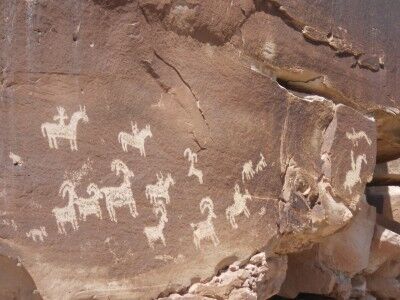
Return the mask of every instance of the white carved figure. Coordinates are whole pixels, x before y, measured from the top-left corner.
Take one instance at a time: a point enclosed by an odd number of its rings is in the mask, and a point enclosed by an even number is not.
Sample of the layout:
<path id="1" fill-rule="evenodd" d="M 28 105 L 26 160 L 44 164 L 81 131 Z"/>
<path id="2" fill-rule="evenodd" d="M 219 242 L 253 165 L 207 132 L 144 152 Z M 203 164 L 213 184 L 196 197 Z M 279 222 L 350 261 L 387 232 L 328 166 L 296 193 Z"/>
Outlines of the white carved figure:
<path id="1" fill-rule="evenodd" d="M 159 240 L 162 242 L 165 247 L 166 243 L 165 238 L 163 232 L 165 225 L 168 221 L 165 205 L 162 201 L 158 201 L 157 207 L 156 205 L 153 210 L 156 216 L 159 216 L 159 221 L 158 225 L 145 227 L 143 232 L 147 238 L 149 246 L 153 249 L 154 249 L 154 243 Z"/>
<path id="2" fill-rule="evenodd" d="M 136 207 L 136 203 L 133 197 L 133 194 L 131 188 L 130 178 L 133 178 L 134 176 L 133 172 L 129 170 L 127 166 L 119 159 L 114 159 L 111 164 L 111 170 L 116 172 L 117 177 L 122 171 L 124 177 L 123 181 L 121 185 L 117 187 L 104 187 L 99 190 L 105 197 L 106 206 L 111 220 L 117 223 L 115 208 L 119 208 L 125 206 L 129 206 L 130 214 L 135 218 L 138 214 Z"/>
<path id="3" fill-rule="evenodd" d="M 64 139 L 69 140 L 71 151 L 78 150 L 77 143 L 77 128 L 78 122 L 82 119 L 86 124 L 89 120 L 86 111 L 85 107 L 80 107 L 80 110 L 74 113 L 71 118 L 69 124 L 65 124 L 65 120 L 68 118 L 65 114 L 65 109 L 62 107 L 57 107 L 58 115 L 54 116 L 54 120 L 59 122 L 57 123 L 52 123 L 46 122 L 41 125 L 41 129 L 43 136 L 48 138 L 49 147 L 52 148 L 58 149 L 57 139 Z"/>
<path id="4" fill-rule="evenodd" d="M 98 219 L 102 219 L 102 213 L 101 208 L 99 202 L 99 200 L 103 198 L 103 196 L 100 190 L 96 184 L 92 183 L 87 187 L 87 192 L 90 196 L 91 197 L 87 198 L 76 197 L 76 200 L 73 202 L 77 205 L 79 213 L 79 216 L 81 220 L 86 221 L 87 216 L 91 215 L 95 215 Z"/>
<path id="5" fill-rule="evenodd" d="M 40 226 L 40 229 L 34 228 L 36 229 L 32 229 L 28 232 L 26 234 L 27 237 L 32 239 L 34 242 L 41 241 L 39 242 L 44 242 L 44 237 L 46 237 L 48 236 L 46 230 L 44 226 Z"/>
<path id="6" fill-rule="evenodd" d="M 246 205 L 246 201 L 251 199 L 252 198 L 247 189 L 245 190 L 245 194 L 240 193 L 240 188 L 238 184 L 235 184 L 233 198 L 234 196 L 234 204 L 230 206 L 226 209 L 226 216 L 228 220 L 229 220 L 232 227 L 233 228 L 237 230 L 238 226 L 236 222 L 235 217 L 240 215 L 242 212 L 248 219 L 250 215 L 250 214 L 249 210 Z"/>
<path id="7" fill-rule="evenodd" d="M 360 131 L 356 132 L 354 128 L 352 128 L 352 132 L 346 132 L 346 137 L 350 140 L 351 140 L 354 146 L 358 146 L 358 141 L 363 138 L 365 139 L 369 146 L 370 144 L 371 146 L 372 142 L 365 132 L 364 131 Z"/>
<path id="8" fill-rule="evenodd" d="M 262 171 L 266 166 L 267 168 L 267 164 L 265 158 L 261 152 L 260 155 L 260 159 L 256 166 L 255 172 L 257 173 Z"/>
<path id="9" fill-rule="evenodd" d="M 75 191 L 75 186 L 71 181 L 67 180 L 68 181 L 64 181 L 60 188 L 59 192 L 64 199 L 68 192 L 69 198 L 67 206 L 59 208 L 59 207 L 54 208 L 52 211 L 56 219 L 59 234 L 67 234 L 65 228 L 65 224 L 70 223 L 74 231 L 78 230 L 79 227 L 74 206 L 74 202 L 77 197 Z"/>
<path id="10" fill-rule="evenodd" d="M 166 200 L 166 204 L 170 204 L 169 187 L 174 185 L 176 183 L 169 172 L 164 180 L 164 178 L 161 172 L 160 174 L 156 174 L 157 179 L 157 183 L 155 184 L 150 184 L 146 186 L 145 193 L 147 199 L 150 199 L 150 203 L 154 204 L 158 198 L 162 198 Z"/>
<path id="11" fill-rule="evenodd" d="M 201 240 L 206 239 L 210 239 L 216 247 L 220 242 L 215 232 L 214 226 L 212 220 L 212 219 L 217 217 L 214 212 L 214 205 L 212 199 L 208 197 L 206 197 L 201 200 L 200 205 L 200 210 L 203 215 L 208 209 L 208 214 L 207 219 L 198 223 L 191 223 L 191 227 L 193 228 L 193 239 L 196 249 L 200 249 L 201 244 Z"/>
<path id="12" fill-rule="evenodd" d="M 250 159 L 248 162 L 244 163 L 242 171 L 242 181 L 249 180 L 253 178 L 255 174 L 255 172 L 253 168 L 253 163 Z"/>
<path id="13" fill-rule="evenodd" d="M 360 172 L 361 172 L 362 162 L 366 163 L 367 165 L 366 154 L 358 155 L 356 161 L 354 161 L 354 154 L 352 150 L 351 151 L 351 170 L 350 170 L 346 173 L 345 180 L 344 184 L 345 190 L 349 190 L 350 193 L 352 193 L 352 189 L 357 182 L 361 183 Z"/>
<path id="14" fill-rule="evenodd" d="M 190 163 L 190 165 L 188 173 L 188 177 L 195 176 L 198 178 L 200 184 L 203 184 L 203 172 L 195 167 L 194 164 L 195 163 L 198 161 L 197 154 L 193 152 L 190 148 L 186 148 L 184 152 L 184 157 L 188 157 L 187 158 Z"/>
<path id="15" fill-rule="evenodd" d="M 119 143 L 121 143 L 123 151 L 126 152 L 128 151 L 128 145 L 129 145 L 135 148 L 139 149 L 141 157 L 142 156 L 146 156 L 145 147 L 145 139 L 148 137 L 152 138 L 152 133 L 150 127 L 150 125 L 146 125 L 145 128 L 144 128 L 139 131 L 136 123 L 131 122 L 132 132 L 132 134 L 125 132 L 121 131 L 118 135 L 118 139 Z"/>

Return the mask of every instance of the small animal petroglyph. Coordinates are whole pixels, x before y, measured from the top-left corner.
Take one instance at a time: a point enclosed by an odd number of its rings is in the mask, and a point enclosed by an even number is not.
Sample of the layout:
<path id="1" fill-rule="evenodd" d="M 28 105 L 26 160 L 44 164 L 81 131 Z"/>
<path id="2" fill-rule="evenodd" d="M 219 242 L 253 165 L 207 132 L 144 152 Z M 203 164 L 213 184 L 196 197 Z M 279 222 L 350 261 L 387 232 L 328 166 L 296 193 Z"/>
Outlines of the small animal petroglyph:
<path id="1" fill-rule="evenodd" d="M 12 161 L 13 165 L 17 165 L 20 166 L 24 163 L 23 162 L 20 156 L 17 155 L 11 152 L 10 151 L 9 157 Z"/>
<path id="2" fill-rule="evenodd" d="M 242 170 L 242 182 L 244 182 L 246 178 L 246 180 L 251 180 L 254 176 L 256 173 L 253 168 L 253 163 L 250 159 L 248 162 L 244 163 Z"/>
<path id="3" fill-rule="evenodd" d="M 162 201 L 158 201 L 157 205 L 153 210 L 154 214 L 159 217 L 159 221 L 158 225 L 145 227 L 143 231 L 148 241 L 149 246 L 153 249 L 154 249 L 154 243 L 159 240 L 163 243 L 163 244 L 165 248 L 166 244 L 165 238 L 163 232 L 165 225 L 168 221 L 166 207 L 165 209 L 165 205 Z"/>
<path id="4" fill-rule="evenodd" d="M 267 164 L 265 158 L 261 152 L 260 154 L 260 159 L 257 164 L 255 170 L 256 173 L 258 173 L 264 170 L 265 167 L 267 167 Z"/>
<path id="5" fill-rule="evenodd" d="M 237 230 L 238 226 L 236 222 L 235 217 L 241 215 L 239 214 L 244 213 L 247 218 L 249 218 L 250 214 L 249 210 L 246 205 L 246 201 L 252 199 L 252 198 L 247 189 L 245 190 L 245 194 L 240 193 L 240 188 L 238 184 L 235 184 L 233 197 L 234 199 L 234 204 L 230 206 L 226 209 L 226 216 L 228 220 L 229 220 L 232 227 L 233 228 Z"/>
<path id="6" fill-rule="evenodd" d="M 0 221 L 0 224 L 13 228 L 14 231 L 17 231 L 18 229 L 18 227 L 15 221 L 13 220 L 15 219 L 4 219 Z"/>
<path id="7" fill-rule="evenodd" d="M 203 172 L 200 170 L 196 168 L 195 169 L 194 163 L 198 163 L 196 162 L 198 161 L 197 154 L 193 152 L 190 148 L 186 148 L 184 152 L 184 157 L 187 158 L 190 163 L 190 165 L 188 173 L 188 177 L 195 176 L 198 178 L 200 184 L 203 184 Z"/>
<path id="8" fill-rule="evenodd" d="M 41 125 L 41 129 L 43 136 L 48 138 L 49 147 L 53 149 L 53 148 L 58 149 L 57 139 L 64 139 L 69 140 L 70 144 L 70 148 L 73 152 L 78 150 L 77 143 L 77 128 L 78 122 L 82 119 L 86 124 L 89 120 L 86 111 L 85 107 L 80 107 L 80 110 L 74 113 L 73 114 L 68 125 L 65 124 L 65 120 L 68 118 L 63 107 L 57 107 L 58 115 L 54 116 L 53 119 L 54 121 L 58 121 L 58 123 L 52 123 L 46 122 Z"/>
<path id="9" fill-rule="evenodd" d="M 362 163 L 363 161 L 366 165 L 367 163 L 366 154 L 358 155 L 356 161 L 354 161 L 354 154 L 352 150 L 351 151 L 351 170 L 350 170 L 346 173 L 345 180 L 344 184 L 345 190 L 349 190 L 350 193 L 352 193 L 352 189 L 355 185 L 357 182 L 361 183 L 360 173 L 361 171 Z"/>
<path id="10" fill-rule="evenodd" d="M 191 227 L 193 228 L 193 240 L 196 248 L 199 249 L 201 248 L 201 241 L 204 239 L 211 239 L 215 247 L 220 243 L 215 231 L 212 219 L 217 217 L 214 212 L 214 205 L 212 199 L 208 197 L 204 197 L 200 202 L 200 210 L 203 215 L 208 209 L 208 215 L 206 220 L 196 223 L 191 223 Z"/>
<path id="11" fill-rule="evenodd" d="M 164 180 L 164 178 L 161 172 L 159 173 L 161 174 L 156 174 L 157 179 L 157 183 L 156 184 L 152 184 L 146 185 L 145 191 L 146 199 L 150 199 L 150 203 L 154 204 L 155 203 L 157 199 L 165 199 L 167 205 L 168 204 L 170 203 L 169 188 L 175 184 L 175 182 L 170 173 L 168 173 L 166 178 Z"/>
<path id="12" fill-rule="evenodd" d="M 103 196 L 99 189 L 97 185 L 93 183 L 91 183 L 87 188 L 87 193 L 91 196 L 88 198 L 76 197 L 76 200 L 73 202 L 77 205 L 79 213 L 79 216 L 81 220 L 86 221 L 87 216 L 91 215 L 95 215 L 98 219 L 102 219 L 102 213 L 101 208 L 99 202 L 99 200 L 103 198 Z"/>
<path id="13" fill-rule="evenodd" d="M 358 146 L 359 139 L 360 141 L 363 137 L 365 139 L 369 146 L 370 145 L 373 143 L 364 131 L 360 131 L 356 132 L 354 128 L 352 128 L 352 132 L 346 132 L 346 137 L 353 142 L 353 146 Z"/>
<path id="14" fill-rule="evenodd" d="M 44 242 L 44 237 L 46 237 L 48 236 L 46 230 L 47 229 L 43 226 L 40 226 L 40 229 L 35 228 L 30 230 L 26 234 L 27 237 L 30 238 L 35 242 L 40 241 L 40 242 Z"/>
<path id="15" fill-rule="evenodd" d="M 126 152 L 128 151 L 128 145 L 133 147 L 139 149 L 141 157 L 142 156 L 146 156 L 145 147 L 145 139 L 148 137 L 152 138 L 152 133 L 150 127 L 150 125 L 146 125 L 145 128 L 144 128 L 139 131 L 136 123 L 131 122 L 132 132 L 132 134 L 125 132 L 121 131 L 118 135 L 118 139 L 119 143 L 121 143 L 123 151 Z"/>
<path id="16" fill-rule="evenodd" d="M 124 206 L 128 206 L 131 214 L 134 218 L 138 216 L 136 205 L 131 188 L 130 178 L 134 178 L 134 174 L 120 159 L 114 159 L 111 164 L 111 170 L 116 172 L 117 177 L 122 171 L 124 177 L 123 182 L 120 186 L 116 187 L 104 187 L 99 190 L 104 195 L 107 209 L 111 220 L 117 223 L 115 208 L 119 208 Z"/>
<path id="17" fill-rule="evenodd" d="M 52 211 L 56 219 L 57 226 L 59 234 L 67 234 L 65 227 L 66 223 L 70 223 L 74 231 L 78 230 L 79 227 L 74 206 L 74 201 L 76 198 L 76 194 L 74 190 L 75 188 L 72 182 L 67 180 L 63 182 L 60 188 L 59 193 L 64 199 L 68 192 L 69 198 L 67 206 L 63 207 L 55 207 Z"/>

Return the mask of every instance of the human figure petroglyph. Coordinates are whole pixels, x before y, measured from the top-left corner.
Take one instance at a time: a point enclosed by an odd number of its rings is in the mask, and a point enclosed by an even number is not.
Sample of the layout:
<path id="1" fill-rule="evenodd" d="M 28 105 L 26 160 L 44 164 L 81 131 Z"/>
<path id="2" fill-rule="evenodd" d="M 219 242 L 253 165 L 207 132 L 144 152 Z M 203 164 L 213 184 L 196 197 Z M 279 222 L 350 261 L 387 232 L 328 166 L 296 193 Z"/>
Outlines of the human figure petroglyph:
<path id="1" fill-rule="evenodd" d="M 157 179 L 157 183 L 156 184 L 152 184 L 146 185 L 145 192 L 146 198 L 150 200 L 150 203 L 154 204 L 157 199 L 165 199 L 166 204 L 170 204 L 169 188 L 175 184 L 175 182 L 170 173 L 168 173 L 166 178 L 164 180 L 164 178 L 161 172 L 159 173 L 161 174 L 156 174 Z"/>
<path id="2" fill-rule="evenodd" d="M 256 173 L 253 168 L 253 163 L 250 159 L 248 162 L 244 163 L 242 170 L 242 182 L 246 181 L 245 180 L 245 179 L 248 180 L 252 179 Z"/>
<path id="3" fill-rule="evenodd" d="M 193 229 L 193 240 L 196 248 L 199 249 L 201 248 L 201 241 L 204 239 L 211 239 L 215 247 L 220 243 L 215 231 L 212 219 L 217 217 L 214 212 L 214 205 L 212 199 L 209 197 L 204 197 L 200 202 L 200 210 L 203 215 L 208 210 L 208 215 L 206 220 L 196 223 L 192 223 L 190 224 Z"/>
<path id="4" fill-rule="evenodd" d="M 74 202 L 77 197 L 75 191 L 75 186 L 71 181 L 67 180 L 63 182 L 60 188 L 59 193 L 64 199 L 68 192 L 69 198 L 67 206 L 63 207 L 55 207 L 52 211 L 56 219 L 57 226 L 59 234 L 67 234 L 65 227 L 66 224 L 69 223 L 71 224 L 74 231 L 78 230 L 79 227 L 74 206 Z"/>
<path id="5" fill-rule="evenodd" d="M 190 165 L 188 173 L 188 177 L 195 176 L 198 178 L 200 184 L 203 184 L 203 172 L 195 167 L 193 163 L 197 163 L 198 159 L 197 154 L 193 152 L 190 148 L 186 148 L 184 152 L 184 157 L 187 158 L 190 163 Z"/>
<path id="6" fill-rule="evenodd" d="M 365 139 L 369 146 L 370 144 L 371 146 L 372 142 L 371 140 L 364 131 L 360 131 L 356 132 L 354 128 L 352 128 L 352 132 L 346 132 L 346 137 L 353 142 L 353 146 L 358 146 L 359 139 L 360 141 L 363 137 Z"/>
<path id="7" fill-rule="evenodd" d="M 165 225 L 168 221 L 166 207 L 165 209 L 165 205 L 162 201 L 158 201 L 156 206 L 153 209 L 154 214 L 159 217 L 159 221 L 158 225 L 145 227 L 143 231 L 148 241 L 149 246 L 153 249 L 154 249 L 154 243 L 159 240 L 163 243 L 163 244 L 165 248 L 166 244 L 165 238 L 163 232 Z"/>
<path id="8" fill-rule="evenodd" d="M 139 131 L 137 125 L 137 123 L 133 124 L 133 122 L 131 122 L 132 132 L 132 134 L 125 132 L 121 131 L 118 135 L 118 139 L 119 143 L 121 143 L 123 151 L 126 152 L 128 151 L 128 145 L 133 147 L 139 149 L 141 157 L 142 156 L 146 156 L 145 147 L 145 139 L 148 137 L 152 138 L 152 134 L 149 123 L 144 128 Z"/>
<path id="9" fill-rule="evenodd" d="M 40 226 L 40 228 L 38 229 L 36 228 L 32 229 L 26 233 L 26 235 L 27 237 L 32 239 L 34 242 L 41 241 L 39 242 L 44 242 L 44 237 L 45 237 L 49 236 L 47 234 L 46 229 L 44 226 Z"/>
<path id="10" fill-rule="evenodd" d="M 226 209 L 226 216 L 228 220 L 229 220 L 232 227 L 233 228 L 237 230 L 238 226 L 236 222 L 235 217 L 240 215 L 243 212 L 248 219 L 250 215 L 250 212 L 246 204 L 246 201 L 252 199 L 252 197 L 246 188 L 244 195 L 240 192 L 240 188 L 238 184 L 235 184 L 233 197 L 234 199 L 234 204 L 230 206 Z"/>
<path id="11" fill-rule="evenodd" d="M 15 219 L 4 219 L 0 221 L 0 224 L 2 224 L 6 226 L 12 227 L 14 231 L 17 231 L 18 230 L 18 226 L 14 220 Z"/>
<path id="12" fill-rule="evenodd" d="M 57 107 L 58 112 L 59 114 L 52 119 L 59 122 L 57 123 L 52 123 L 46 122 L 41 125 L 41 129 L 43 136 L 48 138 L 49 147 L 53 149 L 53 148 L 58 149 L 57 139 L 64 139 L 69 140 L 70 144 L 70 148 L 73 152 L 78 150 L 77 143 L 77 128 L 78 122 L 82 119 L 84 123 L 88 123 L 89 119 L 87 115 L 85 107 L 80 106 L 80 110 L 74 113 L 73 114 L 68 125 L 64 123 L 67 117 L 64 115 L 65 111 L 63 107 Z"/>
<path id="13" fill-rule="evenodd" d="M 132 194 L 130 179 L 134 177 L 134 173 L 119 159 L 114 159 L 111 164 L 111 170 L 116 172 L 117 177 L 122 171 L 123 175 L 123 181 L 121 185 L 117 187 L 104 187 L 99 190 L 104 195 L 107 209 L 111 220 L 117 223 L 115 208 L 119 208 L 124 206 L 128 206 L 131 214 L 134 218 L 138 216 L 138 213 L 136 207 L 136 203 L 133 197 L 133 192 Z"/>
<path id="14" fill-rule="evenodd" d="M 354 161 L 354 154 L 352 150 L 351 151 L 351 170 L 350 170 L 346 173 L 345 180 L 344 184 L 345 190 L 349 190 L 350 193 L 352 193 L 352 188 L 354 187 L 357 182 L 361 183 L 360 173 L 361 171 L 362 163 L 363 161 L 366 165 L 367 163 L 366 154 L 358 155 L 356 161 Z"/>
<path id="15" fill-rule="evenodd" d="M 87 192 L 90 197 L 88 198 L 76 197 L 76 200 L 73 202 L 77 205 L 79 213 L 79 218 L 84 221 L 86 221 L 88 215 L 95 215 L 98 219 L 102 219 L 102 215 L 101 206 L 100 208 L 99 200 L 103 198 L 103 196 L 100 190 L 96 184 L 92 183 L 87 187 Z"/>
<path id="16" fill-rule="evenodd" d="M 260 159 L 257 164 L 255 170 L 256 173 L 263 171 L 266 166 L 267 168 L 267 164 L 265 158 L 261 152 L 260 155 Z"/>

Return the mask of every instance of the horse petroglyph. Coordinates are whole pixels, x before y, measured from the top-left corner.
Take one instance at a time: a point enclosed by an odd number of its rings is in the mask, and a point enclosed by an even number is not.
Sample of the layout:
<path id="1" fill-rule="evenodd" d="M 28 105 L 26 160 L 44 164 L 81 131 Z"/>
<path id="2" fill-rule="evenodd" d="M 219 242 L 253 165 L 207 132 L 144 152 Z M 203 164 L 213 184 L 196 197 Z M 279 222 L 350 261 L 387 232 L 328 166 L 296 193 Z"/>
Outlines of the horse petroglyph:
<path id="1" fill-rule="evenodd" d="M 145 128 L 144 128 L 139 131 L 137 125 L 137 123 L 133 124 L 133 122 L 131 122 L 132 132 L 132 134 L 125 132 L 121 131 L 118 135 L 118 139 L 119 143 L 121 143 L 123 151 L 126 152 L 128 151 L 128 145 L 133 147 L 139 149 L 141 157 L 142 156 L 146 156 L 145 147 L 145 139 L 148 137 L 152 138 L 152 133 L 150 127 L 150 125 L 146 125 Z"/>
<path id="2" fill-rule="evenodd" d="M 200 184 L 203 184 L 203 172 L 200 170 L 196 168 L 195 169 L 194 163 L 198 163 L 196 162 L 198 161 L 197 154 L 193 152 L 190 148 L 186 148 L 184 152 L 184 157 L 187 158 L 190 163 L 190 165 L 188 173 L 188 177 L 195 176 L 198 178 Z"/>
<path id="3" fill-rule="evenodd" d="M 78 122 L 82 119 L 86 124 L 89 120 L 86 111 L 85 107 L 80 107 L 80 110 L 74 113 L 73 114 L 68 125 L 64 122 L 68 118 L 63 107 L 57 107 L 58 115 L 54 116 L 53 119 L 54 121 L 58 121 L 58 123 L 52 123 L 46 122 L 41 125 L 41 129 L 43 136 L 48 138 L 49 147 L 52 148 L 58 149 L 57 139 L 64 139 L 69 140 L 70 144 L 70 149 L 73 151 L 78 151 L 77 142 L 77 128 Z"/>
<path id="4" fill-rule="evenodd" d="M 201 241 L 204 239 L 211 239 L 215 247 L 220 243 L 215 231 L 212 219 L 216 217 L 214 210 L 214 205 L 212 199 L 208 197 L 204 197 L 200 202 L 200 210 L 203 215 L 208 210 L 208 215 L 206 220 L 196 223 L 192 223 L 190 224 L 193 229 L 193 240 L 196 248 L 199 249 L 201 248 Z"/>
<path id="5" fill-rule="evenodd" d="M 170 173 L 168 173 L 166 178 L 165 179 L 160 171 L 160 174 L 156 174 L 157 179 L 157 183 L 156 184 L 152 184 L 146 185 L 145 191 L 146 199 L 150 199 L 150 203 L 154 204 L 155 203 L 157 199 L 165 199 L 167 205 L 168 204 L 170 203 L 169 188 L 175 184 L 175 182 Z"/>
<path id="6" fill-rule="evenodd" d="M 226 216 L 228 220 L 229 220 L 232 227 L 233 228 L 237 230 L 238 226 L 236 222 L 235 217 L 240 215 L 242 212 L 248 219 L 250 215 L 250 214 L 249 210 L 246 205 L 246 201 L 252 199 L 252 198 L 247 189 L 245 190 L 245 194 L 240 193 L 240 188 L 238 184 L 235 184 L 233 197 L 234 199 L 234 204 L 230 206 L 226 209 Z"/>
<path id="7" fill-rule="evenodd" d="M 48 236 L 46 230 L 47 229 L 43 226 L 40 226 L 40 229 L 35 228 L 30 230 L 26 234 L 27 237 L 30 238 L 35 242 L 40 241 L 40 242 L 44 242 L 44 237 L 46 237 Z"/>
<path id="8" fill-rule="evenodd" d="M 358 146 L 359 139 L 360 140 L 364 138 L 368 144 L 369 145 L 371 145 L 373 143 L 364 131 L 360 131 L 356 132 L 354 128 L 352 128 L 352 132 L 346 132 L 346 137 L 353 142 L 353 146 Z"/>
<path id="9" fill-rule="evenodd" d="M 158 205 L 154 208 L 153 209 L 154 214 L 159 217 L 159 221 L 158 225 L 145 227 L 143 231 L 148 241 L 149 246 L 153 249 L 154 249 L 154 243 L 159 240 L 163 243 L 163 244 L 165 248 L 166 244 L 165 238 L 163 232 L 165 225 L 168 221 L 166 207 L 165 209 L 165 205 L 162 201 L 158 201 Z"/>
<path id="10" fill-rule="evenodd" d="M 257 164 L 255 170 L 256 173 L 258 173 L 264 170 L 265 167 L 267 167 L 267 164 L 265 158 L 261 152 L 260 154 L 260 159 Z"/>
<path id="11" fill-rule="evenodd" d="M 351 151 L 351 170 L 350 170 L 346 173 L 345 180 L 344 184 L 345 190 L 349 190 L 350 193 L 352 193 L 352 188 L 354 187 L 357 182 L 361 183 L 360 173 L 361 171 L 362 163 L 363 161 L 366 165 L 367 163 L 366 154 L 358 155 L 356 161 L 354 161 L 354 154 L 352 150 Z"/>
<path id="12" fill-rule="evenodd" d="M 253 168 L 253 163 L 250 159 L 248 162 L 244 163 L 242 170 L 242 182 L 244 182 L 246 178 L 246 180 L 251 180 L 254 176 L 256 173 Z"/>
<path id="13" fill-rule="evenodd" d="M 66 224 L 69 223 L 71 224 L 74 231 L 78 230 L 79 227 L 74 206 L 74 201 L 76 198 L 75 187 L 71 181 L 67 180 L 68 181 L 64 181 L 60 188 L 59 193 L 64 199 L 68 192 L 69 198 L 67 206 L 63 207 L 55 207 L 52 211 L 56 219 L 57 226 L 59 234 L 67 234 L 65 227 Z"/>
<path id="14" fill-rule="evenodd" d="M 131 188 L 130 178 L 134 178 L 134 174 L 120 159 L 114 159 L 111 164 L 111 170 L 116 172 L 117 177 L 121 172 L 123 175 L 123 181 L 121 185 L 117 187 L 104 187 L 99 190 L 104 195 L 107 209 L 111 220 L 117 223 L 115 208 L 119 208 L 125 206 L 129 206 L 130 214 L 135 218 L 138 214 L 136 207 L 136 203 L 133 197 L 133 194 Z"/>

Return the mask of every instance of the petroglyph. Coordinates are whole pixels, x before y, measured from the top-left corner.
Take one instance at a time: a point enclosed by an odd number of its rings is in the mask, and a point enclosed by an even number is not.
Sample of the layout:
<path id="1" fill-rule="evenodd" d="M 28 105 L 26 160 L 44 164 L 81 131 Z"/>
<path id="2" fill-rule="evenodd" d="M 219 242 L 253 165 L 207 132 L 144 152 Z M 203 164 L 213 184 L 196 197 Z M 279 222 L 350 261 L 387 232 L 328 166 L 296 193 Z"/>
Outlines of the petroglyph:
<path id="1" fill-rule="evenodd" d="M 34 242 L 41 241 L 39 242 L 44 242 L 44 237 L 45 237 L 49 236 L 47 234 L 46 229 L 44 226 L 40 226 L 40 228 L 38 229 L 36 228 L 32 229 L 26 233 L 26 235 L 27 237 L 32 239 Z"/>
<path id="2" fill-rule="evenodd" d="M 55 207 L 52 211 L 56 219 L 57 226 L 59 234 L 67 234 L 65 227 L 66 223 L 70 223 L 74 231 L 78 230 L 79 227 L 74 206 L 74 200 L 76 199 L 75 186 L 71 181 L 68 180 L 63 182 L 60 188 L 59 193 L 64 199 L 67 193 L 69 197 L 67 205 L 64 207 Z"/>
<path id="3" fill-rule="evenodd" d="M 345 190 L 349 190 L 350 193 L 352 193 L 352 189 L 355 185 L 357 182 L 361 183 L 360 173 L 361 171 L 362 163 L 363 161 L 366 165 L 367 163 L 366 154 L 358 155 L 356 161 L 354 161 L 354 154 L 352 149 L 351 151 L 351 169 L 346 173 L 345 180 L 344 184 Z"/>
<path id="4" fill-rule="evenodd" d="M 346 132 L 346 137 L 353 142 L 353 146 L 358 146 L 359 139 L 360 140 L 364 138 L 366 142 L 370 145 L 373 143 L 364 131 L 360 131 L 356 132 L 354 128 L 352 128 L 352 132 Z"/>
<path id="5" fill-rule="evenodd" d="M 68 172 L 66 171 L 64 174 L 64 180 L 68 180 L 70 181 L 76 186 L 80 183 L 83 178 L 89 174 L 92 169 L 93 162 L 91 159 L 87 158 L 85 162 L 82 165 L 80 169 L 74 171 Z"/>
<path id="6" fill-rule="evenodd" d="M 86 123 L 89 121 L 86 111 L 85 107 L 80 107 L 80 110 L 74 113 L 73 114 L 68 125 L 64 121 L 69 117 L 65 114 L 65 110 L 62 106 L 57 107 L 58 115 L 54 116 L 53 119 L 54 121 L 58 121 L 58 123 L 52 123 L 46 122 L 41 125 L 41 129 L 43 137 L 47 136 L 50 149 L 58 149 L 57 139 L 64 139 L 69 140 L 70 144 L 70 148 L 73 152 L 78 150 L 77 143 L 77 126 L 79 121 L 82 120 Z"/>
<path id="7" fill-rule="evenodd" d="M 145 128 L 144 128 L 139 131 L 137 125 L 137 123 L 133 124 L 133 122 L 131 122 L 132 132 L 132 134 L 125 132 L 121 131 L 118 135 L 118 139 L 119 143 L 121 143 L 123 151 L 126 152 L 128 151 L 128 145 L 133 147 L 139 149 L 141 157 L 142 156 L 146 156 L 145 147 L 145 139 L 148 137 L 152 138 L 152 133 L 150 127 L 150 125 L 146 125 Z"/>
<path id="8" fill-rule="evenodd" d="M 20 166 L 24 163 L 23 162 L 20 156 L 17 155 L 11 152 L 10 151 L 9 157 L 12 161 L 13 165 L 17 165 Z"/>
<path id="9" fill-rule="evenodd" d="M 226 209 L 226 216 L 230 223 L 232 227 L 233 228 L 237 230 L 238 226 L 236 222 L 235 217 L 240 215 L 242 212 L 248 219 L 250 215 L 250 212 L 246 205 L 246 201 L 252 199 L 252 198 L 247 189 L 245 190 L 245 194 L 240 193 L 240 188 L 238 184 L 235 184 L 233 197 L 234 199 L 234 204 L 230 206 Z"/>
<path id="10" fill-rule="evenodd" d="M 87 216 L 91 215 L 95 215 L 98 219 L 102 219 L 102 213 L 101 208 L 99 202 L 99 200 L 103 198 L 103 196 L 99 189 L 97 185 L 93 183 L 91 183 L 87 188 L 87 192 L 90 196 L 91 197 L 87 198 L 76 197 L 76 200 L 73 202 L 77 205 L 79 213 L 79 218 L 84 221 L 86 221 Z"/>
<path id="11" fill-rule="evenodd" d="M 267 167 L 267 164 L 265 158 L 261 152 L 260 154 L 260 159 L 257 164 L 255 170 L 256 173 L 258 173 L 264 170 L 265 167 Z"/>
<path id="12" fill-rule="evenodd" d="M 120 159 L 114 159 L 111 164 L 111 170 L 116 172 L 117 177 L 122 171 L 123 175 L 123 181 L 121 185 L 117 187 L 104 187 L 99 190 L 104 195 L 107 209 L 111 220 L 117 223 L 115 208 L 119 208 L 125 206 L 129 206 L 130 214 L 135 218 L 138 214 L 136 207 L 136 203 L 133 197 L 133 194 L 131 188 L 130 178 L 134 178 L 134 174 Z"/>
<path id="13" fill-rule="evenodd" d="M 201 241 L 204 239 L 210 239 L 213 243 L 215 247 L 220 243 L 215 231 L 212 219 L 217 217 L 214 212 L 214 205 L 212 199 L 208 197 L 204 197 L 200 202 L 200 210 L 203 215 L 207 210 L 208 212 L 207 219 L 198 223 L 192 223 L 190 224 L 193 229 L 193 239 L 196 249 L 201 249 Z"/>
<path id="14" fill-rule="evenodd" d="M 4 219 L 0 221 L 0 225 L 1 224 L 5 226 L 11 227 L 14 231 L 17 231 L 18 230 L 18 226 L 14 220 L 15 219 Z"/>
<path id="15" fill-rule="evenodd" d="M 161 172 L 159 173 L 161 174 L 156 174 L 157 179 L 157 183 L 156 184 L 152 184 L 146 185 L 145 191 L 146 199 L 150 199 L 150 203 L 154 204 L 155 203 L 157 199 L 165 199 L 166 204 L 170 204 L 169 188 L 175 184 L 175 182 L 170 173 L 168 173 L 166 178 L 164 180 L 164 178 Z"/>
<path id="16" fill-rule="evenodd" d="M 254 176 L 256 173 L 253 168 L 253 163 L 250 159 L 248 162 L 244 163 L 242 170 L 242 182 L 244 182 L 246 178 L 246 180 L 251 180 Z"/>
<path id="17" fill-rule="evenodd" d="M 165 225 L 168 221 L 166 207 L 165 209 L 165 205 L 162 201 L 158 201 L 157 205 L 153 210 L 154 214 L 159 217 L 159 221 L 158 225 L 145 227 L 143 231 L 148 241 L 149 246 L 154 250 L 154 243 L 159 240 L 160 240 L 163 244 L 165 248 L 166 244 L 165 238 L 163 232 Z"/>
<path id="18" fill-rule="evenodd" d="M 197 163 L 198 159 L 197 154 L 193 152 L 190 148 L 186 148 L 184 152 L 184 157 L 187 158 L 190 163 L 190 165 L 188 173 L 188 177 L 195 176 L 198 178 L 200 184 L 203 184 L 203 172 L 195 167 L 193 163 Z"/>

